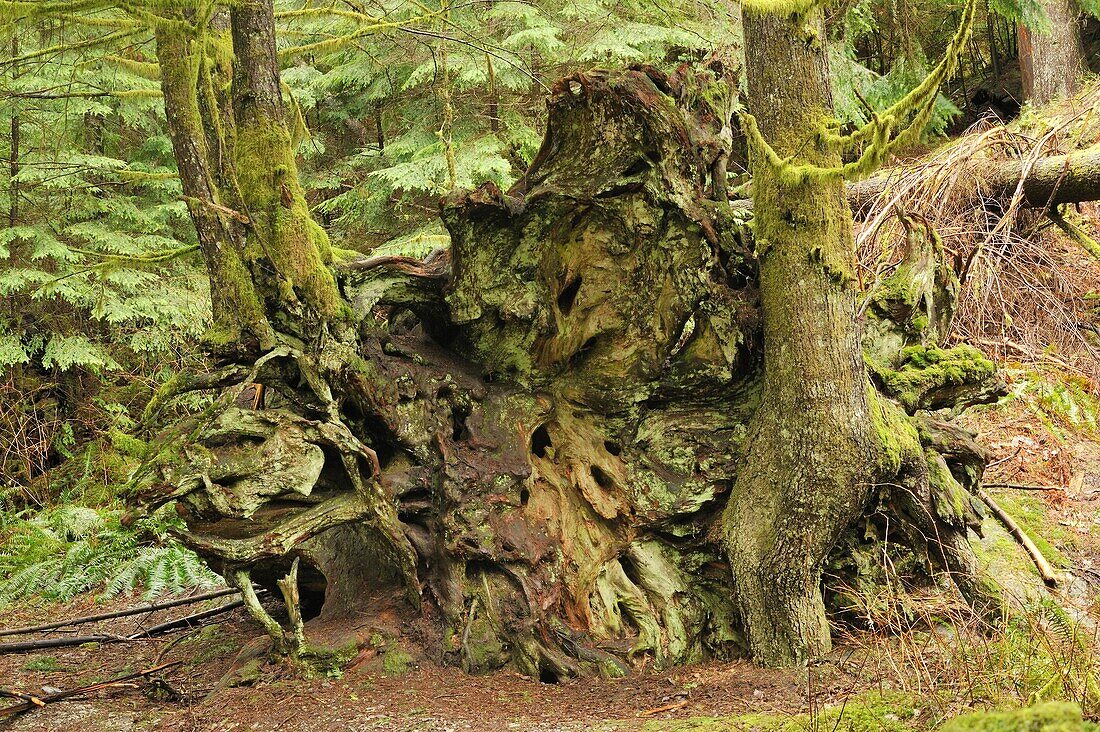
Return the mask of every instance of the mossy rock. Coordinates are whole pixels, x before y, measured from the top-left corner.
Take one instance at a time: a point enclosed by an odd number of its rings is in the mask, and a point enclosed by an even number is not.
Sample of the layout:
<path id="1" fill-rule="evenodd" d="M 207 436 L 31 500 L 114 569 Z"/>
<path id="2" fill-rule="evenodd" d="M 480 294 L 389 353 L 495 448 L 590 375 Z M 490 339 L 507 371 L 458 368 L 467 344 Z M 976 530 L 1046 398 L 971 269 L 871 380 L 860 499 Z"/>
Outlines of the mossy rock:
<path id="1" fill-rule="evenodd" d="M 942 726 L 939 732 L 1083 732 L 1097 730 L 1099 726 L 1083 721 L 1081 709 L 1075 704 L 1060 702 L 1050 702 L 1023 709 L 997 712 L 978 712 L 961 716 Z"/>
<path id="2" fill-rule="evenodd" d="M 252 658 L 230 673 L 227 680 L 228 687 L 235 687 L 250 686 L 256 683 L 261 679 L 264 663 L 263 659 L 259 658 Z"/>
<path id="3" fill-rule="evenodd" d="M 413 664 L 414 660 L 413 656 L 399 648 L 390 648 L 385 653 L 382 665 L 383 674 L 387 676 L 396 676 L 404 674 L 410 669 Z"/>

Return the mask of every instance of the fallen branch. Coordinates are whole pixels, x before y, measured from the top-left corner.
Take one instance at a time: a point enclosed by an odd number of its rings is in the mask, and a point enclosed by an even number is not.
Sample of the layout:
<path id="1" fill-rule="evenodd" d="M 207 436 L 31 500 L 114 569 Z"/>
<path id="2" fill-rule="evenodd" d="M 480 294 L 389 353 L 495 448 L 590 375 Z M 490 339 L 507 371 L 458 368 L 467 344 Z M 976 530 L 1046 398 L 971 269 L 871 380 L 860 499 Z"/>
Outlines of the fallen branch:
<path id="1" fill-rule="evenodd" d="M 36 706 L 45 706 L 45 703 L 39 697 L 32 695 L 5 688 L 0 688 L 0 696 L 19 699 L 25 702 L 28 702 Z"/>
<path id="2" fill-rule="evenodd" d="M 111 680 L 88 685 L 74 689 L 36 697 L 36 701 L 29 700 L 19 704 L 0 709 L 0 718 L 23 712 L 38 707 L 42 707 L 54 702 L 64 700 L 102 689 L 116 686 L 132 680 L 153 674 L 181 664 L 183 661 L 172 661 L 135 672 L 123 675 Z"/>
<path id="3" fill-rule="evenodd" d="M 1051 587 L 1057 586 L 1058 581 L 1053 568 L 1034 543 L 1007 512 L 987 493 L 982 488 L 978 488 L 976 494 L 994 513 L 1030 556 L 1045 584 Z"/>
<path id="4" fill-rule="evenodd" d="M 179 628 L 190 628 L 195 624 L 207 619 L 243 606 L 244 600 L 237 600 L 220 606 L 160 624 L 128 636 L 125 640 L 136 640 L 142 638 L 152 637 Z"/>
<path id="5" fill-rule="evenodd" d="M 399 255 L 376 255 L 347 260 L 334 265 L 337 270 L 348 272 L 362 272 L 377 268 L 387 268 L 415 277 L 434 279 L 446 278 L 448 261 L 447 257 L 430 257 L 425 260 Z"/>
<path id="6" fill-rule="evenodd" d="M 124 636 L 109 634 L 100 634 L 84 636 L 75 636 L 60 638 L 52 638 L 0 644 L 0 654 L 32 651 L 53 648 L 77 646 L 89 643 L 112 643 L 129 642 L 156 636 L 181 627 L 190 627 L 195 623 L 240 607 L 245 603 L 242 599 L 221 606 L 175 620 L 163 623 L 130 635 Z"/>
<path id="7" fill-rule="evenodd" d="M 649 709 L 639 712 L 639 716 L 652 716 L 661 713 L 681 709 L 689 704 L 689 700 L 683 700 L 678 702 L 668 704 L 660 707 Z"/>
<path id="8" fill-rule="evenodd" d="M 989 488 L 1037 491 L 1051 491 L 1062 490 L 1062 486 L 1051 486 L 1005 483 L 986 483 L 985 486 Z"/>
<path id="9" fill-rule="evenodd" d="M 236 588 L 226 588 L 193 596 L 117 611 L 74 618 L 69 620 L 26 627 L 9 629 L 0 629 L 0 636 L 20 635 L 57 629 L 64 627 L 84 624 L 151 612 L 200 602 L 238 593 Z"/>
<path id="10" fill-rule="evenodd" d="M 83 645 L 89 643 L 100 643 L 123 642 L 127 638 L 123 636 L 104 634 L 82 636 L 73 636 L 61 638 L 50 638 L 37 640 L 6 643 L 0 644 L 0 654 L 13 653 Z"/>
<path id="11" fill-rule="evenodd" d="M 1019 186 L 1025 205 L 1046 209 L 1056 205 L 1100 200 L 1100 149 L 1091 149 L 1067 155 L 1058 155 L 1039 158 L 1028 170 L 1025 159 L 1012 159 L 991 164 L 978 176 L 985 183 L 986 195 L 993 200 L 1010 200 Z M 847 186 L 847 195 L 850 206 L 857 217 L 897 182 L 898 171 L 888 170 L 869 179 Z M 729 203 L 735 211 L 749 213 L 752 209 L 752 200 L 738 199 Z M 1021 176 L 1026 174 L 1021 186 Z"/>

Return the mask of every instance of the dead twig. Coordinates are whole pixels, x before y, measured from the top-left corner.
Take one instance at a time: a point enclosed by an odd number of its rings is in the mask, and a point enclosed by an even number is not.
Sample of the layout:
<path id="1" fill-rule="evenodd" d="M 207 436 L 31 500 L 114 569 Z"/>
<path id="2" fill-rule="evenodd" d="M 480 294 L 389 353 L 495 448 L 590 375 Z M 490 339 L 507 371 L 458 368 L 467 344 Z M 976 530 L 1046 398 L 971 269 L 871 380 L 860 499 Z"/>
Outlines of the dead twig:
<path id="1" fill-rule="evenodd" d="M 68 699 L 103 689 L 122 686 L 133 687 L 132 683 L 127 686 L 126 682 L 151 675 L 178 665 L 183 661 L 173 661 L 123 675 L 110 680 L 42 696 L 37 698 L 41 704 L 30 701 L 0 709 L 0 718 L 23 712 L 38 707 L 42 707 L 51 703 Z"/>
<path id="2" fill-rule="evenodd" d="M 1010 455 L 991 462 L 987 463 L 986 470 L 992 467 L 1008 462 L 1016 457 L 1022 451 L 1022 446 L 1017 446 L 1014 452 Z"/>
<path id="3" fill-rule="evenodd" d="M 1062 486 L 1051 486 L 1005 483 L 984 483 L 987 488 L 1009 489 L 1016 490 L 1043 491 L 1052 491 L 1063 490 Z"/>
<path id="4" fill-rule="evenodd" d="M 1032 559 L 1044 583 L 1051 587 L 1057 586 L 1058 580 L 1053 568 L 1034 543 L 1007 512 L 984 490 L 980 488 L 976 491 L 977 496 L 991 509 L 1012 535 L 1021 545 Z"/>

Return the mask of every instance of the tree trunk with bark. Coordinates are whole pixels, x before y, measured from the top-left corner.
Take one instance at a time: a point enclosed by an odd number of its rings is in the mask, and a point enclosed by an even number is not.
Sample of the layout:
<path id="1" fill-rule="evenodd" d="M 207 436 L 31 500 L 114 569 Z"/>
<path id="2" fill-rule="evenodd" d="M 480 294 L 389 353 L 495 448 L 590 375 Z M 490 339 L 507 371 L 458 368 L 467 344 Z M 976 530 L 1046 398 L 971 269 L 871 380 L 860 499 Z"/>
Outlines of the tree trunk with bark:
<path id="1" fill-rule="evenodd" d="M 1026 99 L 1037 106 L 1046 104 L 1058 98 L 1070 97 L 1080 89 L 1080 76 L 1085 70 L 1079 23 L 1080 12 L 1074 0 L 1042 0 L 1041 5 L 1049 22 L 1049 28 L 1044 31 L 1037 31 L 1030 29 L 1021 23 L 1018 28 L 1020 69 L 1023 88 Z"/>
<path id="2" fill-rule="evenodd" d="M 754 658 L 769 665 L 790 665 L 827 652 L 831 644 L 820 585 L 822 563 L 842 532 L 862 512 L 871 490 L 879 455 L 860 341 L 851 212 L 845 199 L 842 178 L 786 184 L 765 160 L 752 160 L 756 236 L 763 324 L 763 383 L 761 403 L 750 422 L 746 448 L 725 513 L 724 532 L 740 609 Z M 756 114 L 761 132 L 780 156 L 793 156 L 797 164 L 836 168 L 841 156 L 808 138 L 832 113 L 832 96 L 825 51 L 823 13 L 815 11 L 809 19 L 747 10 L 744 14 L 748 105 Z"/>
<path id="3" fill-rule="evenodd" d="M 721 149 L 721 117 L 699 105 L 691 80 L 646 69 L 574 75 L 554 88 L 542 149 L 520 183 L 504 193 L 491 184 L 447 199 L 442 211 L 453 245 L 424 261 L 377 256 L 329 265 L 323 239 L 304 211 L 275 76 L 270 0 L 233 8 L 232 112 L 216 114 L 164 82 L 174 142 L 217 299 L 223 286 L 257 306 L 263 321 L 221 313 L 249 344 L 219 371 L 172 383 L 147 412 L 185 388 L 223 388 L 211 408 L 161 433 L 155 454 L 135 477 L 135 502 L 147 511 L 174 502 L 187 525 L 178 535 L 243 590 L 246 604 L 280 650 L 302 656 L 345 643 L 357 628 L 394 628 L 395 618 L 438 659 L 477 672 L 509 665 L 545 679 L 595 673 L 617 675 L 648 659 L 664 665 L 751 653 L 766 664 L 791 663 L 829 648 L 820 570 L 825 562 L 850 583 L 873 582 L 856 554 L 889 548 L 919 557 L 925 582 L 945 568 L 970 597 L 978 586 L 965 539 L 984 458 L 972 441 L 929 411 L 994 399 L 999 383 L 993 366 L 970 349 L 940 349 L 957 284 L 933 233 L 914 223 L 898 270 L 873 293 L 857 293 L 852 276 L 851 223 L 840 181 L 786 187 L 763 172 L 756 180 L 757 250 L 715 191 L 708 150 Z M 797 126 L 829 111 L 823 55 L 784 19 L 750 19 L 756 60 L 748 73 L 764 131 L 783 150 L 799 147 Z M 291 610 L 289 628 L 276 621 L 251 593 L 252 581 L 280 590 Z M 811 69 L 786 93 L 769 61 Z M 265 409 L 242 395 L 254 382 L 267 386 Z M 832 160 L 812 145 L 798 154 L 819 165 Z M 226 278 L 223 254 L 242 272 L 244 279 Z M 857 317 L 858 297 L 870 298 L 864 328 Z M 175 46 L 158 32 L 162 64 Z M 210 138 L 233 154 L 212 157 Z M 214 83 L 197 97 L 217 101 Z"/>

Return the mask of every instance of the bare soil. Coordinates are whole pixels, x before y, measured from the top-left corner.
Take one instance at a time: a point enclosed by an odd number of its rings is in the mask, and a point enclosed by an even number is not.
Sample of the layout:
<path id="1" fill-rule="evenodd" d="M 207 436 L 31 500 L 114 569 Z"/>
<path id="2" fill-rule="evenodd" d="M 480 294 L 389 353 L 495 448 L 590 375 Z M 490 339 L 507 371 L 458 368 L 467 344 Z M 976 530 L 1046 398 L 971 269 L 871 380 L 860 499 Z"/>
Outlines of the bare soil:
<path id="1" fill-rule="evenodd" d="M 307 678 L 294 668 L 264 661 L 254 679 L 231 672 L 263 642 L 259 632 L 240 609 L 186 638 L 69 648 L 0 656 L 0 677 L 5 687 L 41 694 L 44 687 L 73 688 L 174 659 L 185 662 L 160 676 L 181 698 L 169 700 L 155 698 L 149 682 L 95 693 L 87 699 L 54 703 L 0 724 L 0 728 L 16 731 L 143 730 L 203 731 L 256 730 L 308 731 L 313 730 L 583 730 L 615 720 L 617 729 L 634 729 L 651 720 L 765 711 L 797 714 L 812 700 L 818 705 L 840 701 L 868 683 L 858 680 L 843 648 L 818 667 L 810 684 L 805 671 L 764 671 L 746 662 L 704 664 L 661 672 L 645 668 L 632 677 L 616 680 L 568 680 L 551 685 L 507 671 L 478 677 L 424 660 L 410 660 L 407 669 L 387 672 L 379 655 L 363 653 L 337 678 Z M 127 618 L 100 624 L 97 629 L 120 634 L 185 613 L 179 608 L 152 614 L 142 624 Z M 86 600 L 50 609 L 50 617 L 80 616 L 105 609 Z M 26 610 L 5 620 L 5 625 L 38 622 L 43 615 Z"/>

